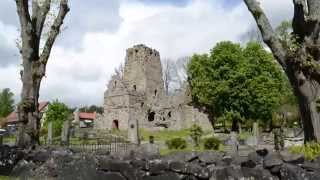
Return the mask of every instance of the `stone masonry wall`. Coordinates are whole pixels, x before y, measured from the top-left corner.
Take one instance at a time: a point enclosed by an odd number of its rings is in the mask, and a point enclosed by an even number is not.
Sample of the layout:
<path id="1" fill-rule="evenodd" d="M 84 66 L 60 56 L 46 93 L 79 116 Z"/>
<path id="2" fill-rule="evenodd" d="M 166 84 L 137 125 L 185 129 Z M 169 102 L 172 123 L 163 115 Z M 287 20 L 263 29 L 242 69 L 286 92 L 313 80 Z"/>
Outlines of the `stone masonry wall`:
<path id="1" fill-rule="evenodd" d="M 137 121 L 140 128 L 152 130 L 167 129 L 178 130 L 190 127 L 195 122 L 207 130 L 211 129 L 211 125 L 208 119 L 207 115 L 194 108 L 190 105 L 191 99 L 190 94 L 187 90 L 187 86 L 181 89 L 177 95 L 171 96 L 164 95 L 164 86 L 162 76 L 162 69 L 159 52 L 143 45 L 136 45 L 126 51 L 124 71 L 124 75 L 114 75 L 109 82 L 105 94 L 104 113 L 101 119 L 95 124 L 95 128 L 102 129 L 109 129 L 114 127 L 114 121 L 117 121 L 119 129 L 127 130 L 130 126 L 130 121 Z"/>

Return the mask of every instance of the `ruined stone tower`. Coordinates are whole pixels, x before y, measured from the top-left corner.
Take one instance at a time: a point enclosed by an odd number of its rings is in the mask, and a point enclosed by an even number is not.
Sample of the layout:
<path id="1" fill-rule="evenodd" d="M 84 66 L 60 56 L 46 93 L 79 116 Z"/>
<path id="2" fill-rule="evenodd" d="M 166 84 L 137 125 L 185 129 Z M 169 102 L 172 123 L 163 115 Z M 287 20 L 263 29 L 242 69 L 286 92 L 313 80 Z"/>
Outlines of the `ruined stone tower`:
<path id="1" fill-rule="evenodd" d="M 146 97 L 151 97 L 159 95 L 163 95 L 163 89 L 162 70 L 159 52 L 153 49 L 151 49 L 143 45 L 137 45 L 132 48 L 128 48 L 127 52 L 124 69 L 124 80 L 129 84 L 131 89 L 141 93 L 145 93 Z"/>
<path id="2" fill-rule="evenodd" d="M 211 125 L 206 114 L 202 113 L 190 105 L 191 99 L 185 88 L 181 89 L 180 93 L 173 96 L 167 96 L 164 92 L 164 85 L 162 77 L 162 69 L 159 52 L 144 45 L 137 45 L 127 50 L 123 75 L 117 74 L 113 75 L 108 84 L 104 100 L 104 113 L 101 118 L 95 122 L 95 128 L 102 129 L 110 129 L 115 128 L 124 130 L 128 130 L 129 139 L 135 143 L 139 142 L 136 139 L 138 128 L 153 130 L 162 129 L 168 129 L 177 130 L 190 127 L 192 124 L 197 123 L 205 129 L 210 129 Z"/>

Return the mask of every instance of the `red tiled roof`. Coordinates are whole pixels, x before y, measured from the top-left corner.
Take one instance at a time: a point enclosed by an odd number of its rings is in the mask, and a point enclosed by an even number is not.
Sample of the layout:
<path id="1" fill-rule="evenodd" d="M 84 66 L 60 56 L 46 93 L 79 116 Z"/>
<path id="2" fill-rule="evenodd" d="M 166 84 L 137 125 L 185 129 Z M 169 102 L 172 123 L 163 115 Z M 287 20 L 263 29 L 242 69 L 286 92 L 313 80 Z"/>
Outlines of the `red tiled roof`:
<path id="1" fill-rule="evenodd" d="M 85 119 L 95 120 L 96 116 L 96 112 L 93 113 L 79 112 L 79 118 L 80 120 Z"/>
<path id="2" fill-rule="evenodd" d="M 16 112 L 17 111 L 14 111 L 10 113 L 6 118 L 6 123 L 17 123 L 18 121 L 18 116 Z M 50 103 L 48 102 L 40 102 L 39 105 L 39 110 L 40 112 Z"/>

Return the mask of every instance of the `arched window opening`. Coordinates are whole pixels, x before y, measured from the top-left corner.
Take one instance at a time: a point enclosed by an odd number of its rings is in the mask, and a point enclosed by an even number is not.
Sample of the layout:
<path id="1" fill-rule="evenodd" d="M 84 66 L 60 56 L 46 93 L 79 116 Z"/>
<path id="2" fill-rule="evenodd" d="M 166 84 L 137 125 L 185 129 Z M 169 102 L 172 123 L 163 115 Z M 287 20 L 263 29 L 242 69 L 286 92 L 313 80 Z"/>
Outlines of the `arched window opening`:
<path id="1" fill-rule="evenodd" d="M 117 120 L 113 120 L 112 127 L 112 129 L 119 129 L 119 121 Z"/>
<path id="2" fill-rule="evenodd" d="M 148 113 L 148 121 L 151 122 L 155 120 L 155 112 L 149 110 Z"/>

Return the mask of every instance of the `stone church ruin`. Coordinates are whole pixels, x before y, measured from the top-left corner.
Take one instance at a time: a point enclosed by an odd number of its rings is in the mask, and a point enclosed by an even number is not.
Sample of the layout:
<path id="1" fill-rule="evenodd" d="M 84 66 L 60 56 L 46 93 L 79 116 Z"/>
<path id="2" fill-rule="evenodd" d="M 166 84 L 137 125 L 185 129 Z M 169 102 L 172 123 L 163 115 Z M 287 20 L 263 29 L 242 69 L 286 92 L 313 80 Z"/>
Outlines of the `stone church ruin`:
<path id="1" fill-rule="evenodd" d="M 188 128 L 195 123 L 201 126 L 204 130 L 208 130 L 212 128 L 211 124 L 206 114 L 191 106 L 191 98 L 187 87 L 181 88 L 179 92 L 174 95 L 166 95 L 164 88 L 164 83 L 162 77 L 162 69 L 159 52 L 144 45 L 137 45 L 127 49 L 123 74 L 118 73 L 112 76 L 107 86 L 104 96 L 104 114 L 95 122 L 95 129 L 117 129 L 124 130 L 141 128 L 151 130 L 160 130 L 162 129 L 177 130 Z"/>

